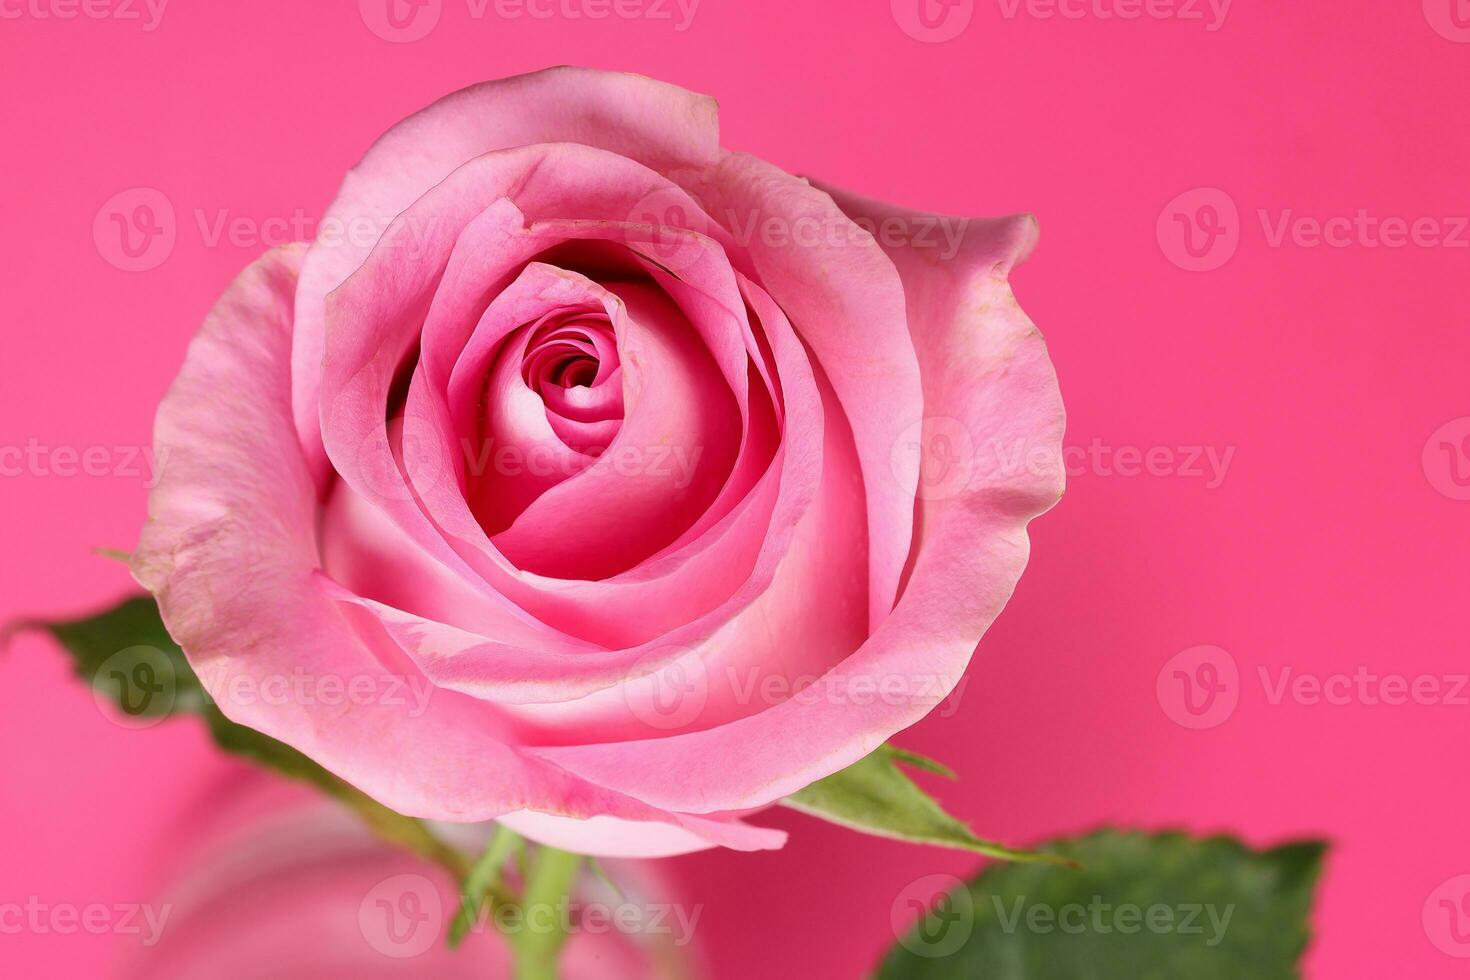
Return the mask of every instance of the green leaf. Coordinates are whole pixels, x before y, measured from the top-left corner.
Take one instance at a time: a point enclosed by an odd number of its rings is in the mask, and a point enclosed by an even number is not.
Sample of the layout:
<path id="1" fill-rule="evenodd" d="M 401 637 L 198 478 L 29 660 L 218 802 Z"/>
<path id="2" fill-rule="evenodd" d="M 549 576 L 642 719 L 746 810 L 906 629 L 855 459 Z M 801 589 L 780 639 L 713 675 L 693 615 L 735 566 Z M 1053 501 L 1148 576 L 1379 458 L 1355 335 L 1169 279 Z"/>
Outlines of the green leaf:
<path id="1" fill-rule="evenodd" d="M 954 977 L 982 977 L 988 980 L 1089 980 L 1127 976 L 1136 980 L 1285 980 L 1299 976 L 1298 963 L 1309 939 L 1307 924 L 1325 847 L 1321 842 L 1300 842 L 1257 852 L 1228 837 L 1198 839 L 1175 833 L 1156 835 L 1108 830 L 1050 845 L 1050 849 L 1082 866 L 1071 870 L 1035 865 L 993 865 L 941 898 L 885 958 L 877 980 L 947 980 Z M 915 895 L 896 902 L 922 908 L 930 896 Z"/>
<path id="2" fill-rule="evenodd" d="M 446 869 L 458 881 L 464 881 L 471 863 L 463 853 L 437 838 L 422 821 L 401 815 L 381 804 L 284 743 L 228 719 L 209 698 L 178 645 L 170 638 L 151 596 L 131 598 L 112 609 L 90 617 L 65 622 L 33 624 L 50 632 L 72 656 L 76 672 L 99 692 L 111 697 L 126 717 L 153 721 L 186 714 L 202 717 L 218 746 L 289 778 L 309 783 L 357 813 L 385 841 L 415 852 Z"/>
<path id="3" fill-rule="evenodd" d="M 75 672 L 98 692 L 108 697 L 125 716 L 134 719 L 159 719 L 179 713 L 201 712 L 209 700 L 184 656 L 163 625 L 152 597 L 132 598 L 107 611 L 91 617 L 69 621 L 37 624 L 52 634 L 72 656 Z"/>
<path id="4" fill-rule="evenodd" d="M 879 751 L 886 751 L 892 758 L 913 768 L 939 775 L 950 780 L 957 780 L 957 774 L 947 766 L 925 756 L 890 745 L 884 745 Z"/>
<path id="5" fill-rule="evenodd" d="M 885 745 L 864 759 L 785 798 L 785 805 L 835 823 L 872 834 L 913 842 L 962 849 L 1005 860 L 1066 863 L 1058 856 L 1014 849 L 976 837 L 969 827 L 947 813 L 900 769 L 899 762 L 953 778 L 953 773 L 942 765 L 908 752 Z"/>

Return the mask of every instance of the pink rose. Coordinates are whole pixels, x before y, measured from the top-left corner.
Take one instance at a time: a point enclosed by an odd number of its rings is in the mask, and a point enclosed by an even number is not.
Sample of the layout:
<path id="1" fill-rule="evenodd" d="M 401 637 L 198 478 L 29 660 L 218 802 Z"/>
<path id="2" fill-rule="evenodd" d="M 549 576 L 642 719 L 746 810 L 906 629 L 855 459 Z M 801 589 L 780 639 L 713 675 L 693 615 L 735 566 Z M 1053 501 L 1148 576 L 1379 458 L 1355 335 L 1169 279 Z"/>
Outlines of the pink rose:
<path id="1" fill-rule="evenodd" d="M 208 317 L 157 417 L 156 454 L 166 460 L 134 569 L 225 715 L 288 743 L 402 814 L 456 822 L 497 818 L 537 840 L 587 853 L 666 854 L 713 846 L 777 848 L 785 835 L 738 818 L 856 761 L 930 710 L 953 688 L 1027 560 L 1026 523 L 1059 499 L 1063 410 L 1043 340 L 1013 299 L 1006 275 L 1035 242 L 1032 218 L 942 220 L 818 186 L 719 145 L 715 101 L 639 76 L 564 68 L 479 85 L 447 97 L 389 130 L 348 175 L 315 243 L 273 250 L 241 275 Z"/>

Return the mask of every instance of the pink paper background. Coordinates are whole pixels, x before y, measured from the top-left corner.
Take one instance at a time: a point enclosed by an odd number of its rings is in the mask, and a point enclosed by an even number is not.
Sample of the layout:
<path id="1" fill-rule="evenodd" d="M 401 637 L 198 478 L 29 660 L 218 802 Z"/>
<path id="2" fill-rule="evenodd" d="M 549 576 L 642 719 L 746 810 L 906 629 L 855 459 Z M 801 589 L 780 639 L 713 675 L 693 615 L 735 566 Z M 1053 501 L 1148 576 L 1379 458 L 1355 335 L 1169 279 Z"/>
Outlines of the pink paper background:
<path id="1" fill-rule="evenodd" d="M 0 7 L 0 258 L 4 364 L 0 395 L 0 447 L 34 447 L 28 462 L 0 455 L 0 618 L 88 611 L 130 590 L 125 569 L 89 549 L 133 547 L 146 495 L 133 449 L 149 442 L 152 413 L 204 311 L 284 219 L 321 213 L 345 169 L 383 128 L 434 98 L 474 81 L 562 62 L 637 70 L 719 96 L 726 144 L 876 196 L 960 214 L 1034 210 L 1044 231 L 1038 252 L 1013 278 L 1020 300 L 1047 335 L 1068 406 L 1074 475 L 1063 503 L 1033 526 L 1034 559 L 1013 601 L 982 646 L 955 714 L 928 720 L 898 741 L 951 762 L 964 778 L 935 792 L 989 836 L 1024 843 L 1105 823 L 1236 831 L 1259 845 L 1309 833 L 1333 838 L 1307 971 L 1317 977 L 1462 976 L 1470 944 L 1456 941 L 1435 889 L 1470 870 L 1464 760 L 1470 705 L 1374 703 L 1355 689 L 1341 705 L 1272 698 L 1258 670 L 1437 677 L 1446 693 L 1470 664 L 1465 638 L 1470 534 L 1470 420 L 1470 196 L 1470 42 L 1465 1 L 1234 3 L 1214 31 L 1212 8 L 1109 0 L 1075 0 L 1051 17 L 1046 0 L 962 0 L 949 16 L 971 21 L 943 44 L 911 38 L 915 0 L 702 0 L 685 30 L 671 2 L 670 19 L 506 18 L 462 0 L 441 0 L 437 27 L 411 44 L 375 36 L 382 3 L 173 0 L 153 30 L 141 1 L 2 0 Z M 187 832 L 210 788 L 233 771 L 190 723 L 129 732 L 104 716 L 47 641 L 22 636 L 0 667 L 0 902 L 145 902 L 171 838 Z M 769 819 L 794 834 L 781 854 L 700 854 L 674 863 L 706 908 L 699 931 L 720 977 L 855 977 L 891 942 L 890 908 L 908 882 L 937 871 L 966 875 L 978 862 L 964 855 L 881 842 L 780 812 Z M 126 938 L 0 932 L 0 975 L 105 976 Z M 113 196 L 139 186 L 164 195 L 174 212 L 172 252 L 154 269 L 128 273 L 109 214 L 148 200 Z M 1203 644 L 1233 685 L 1206 729 L 1189 729 L 1169 658 Z M 1336 245 L 1273 236 L 1281 217 L 1356 217 L 1418 219 L 1419 239 L 1392 248 L 1375 232 L 1339 225 Z M 1208 203 L 1225 229 L 1203 271 L 1189 271 L 1175 210 L 1201 221 Z M 1234 452 L 1222 481 L 1190 475 L 1191 446 Z M 1093 444 L 1108 453 L 1155 451 L 1151 471 L 1129 476 L 1087 454 Z M 94 475 L 66 475 L 66 451 L 92 448 Z M 208 240 L 221 212 L 249 234 Z M 559 9 L 595 12 L 598 0 L 556 0 Z"/>

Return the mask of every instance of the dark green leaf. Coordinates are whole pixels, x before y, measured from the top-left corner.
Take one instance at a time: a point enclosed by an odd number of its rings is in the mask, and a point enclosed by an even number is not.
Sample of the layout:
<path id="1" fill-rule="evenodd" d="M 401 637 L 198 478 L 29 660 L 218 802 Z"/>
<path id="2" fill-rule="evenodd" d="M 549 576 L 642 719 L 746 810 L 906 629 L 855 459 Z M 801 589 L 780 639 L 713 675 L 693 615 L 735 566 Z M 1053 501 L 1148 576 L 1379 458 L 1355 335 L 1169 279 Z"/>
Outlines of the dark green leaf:
<path id="1" fill-rule="evenodd" d="M 129 599 L 110 610 L 91 617 L 71 621 L 41 624 L 72 654 L 75 672 L 101 695 L 107 696 L 124 716 L 135 719 L 160 719 L 174 714 L 201 712 L 209 700 L 180 649 L 168 634 L 160 618 L 153 598 L 145 596 Z"/>
<path id="2" fill-rule="evenodd" d="M 878 980 L 939 980 L 960 977 L 990 980 L 1180 980 L 1286 980 L 1300 976 L 1298 963 L 1308 941 L 1308 919 L 1325 846 L 1316 842 L 1294 843 L 1263 852 L 1252 851 L 1232 838 L 1102 831 L 1082 838 L 1054 843 L 1049 849 L 1078 863 L 1080 868 L 996 864 L 940 899 L 885 958 Z M 923 906 L 931 896 L 900 896 L 895 911 L 904 903 Z"/>

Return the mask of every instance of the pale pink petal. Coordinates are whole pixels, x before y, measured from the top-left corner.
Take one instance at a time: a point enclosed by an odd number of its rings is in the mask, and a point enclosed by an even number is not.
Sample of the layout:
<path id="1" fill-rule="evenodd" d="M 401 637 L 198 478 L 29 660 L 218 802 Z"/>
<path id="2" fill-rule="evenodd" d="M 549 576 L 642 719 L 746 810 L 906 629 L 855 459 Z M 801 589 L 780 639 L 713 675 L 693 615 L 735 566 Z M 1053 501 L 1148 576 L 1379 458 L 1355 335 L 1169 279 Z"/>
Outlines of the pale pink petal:
<path id="1" fill-rule="evenodd" d="M 352 231 L 316 241 L 306 259 L 295 306 L 297 324 L 292 353 L 294 418 L 313 474 L 321 481 L 327 464 L 320 433 L 320 374 L 325 348 L 325 298 L 361 264 L 373 245 L 362 229 L 383 229 L 429 189 L 471 159 L 494 150 L 541 143 L 578 143 L 613 151 L 664 173 L 711 164 L 719 154 L 717 107 L 714 100 L 643 76 L 573 67 L 561 67 L 475 85 L 445 97 L 394 126 L 380 138 L 348 174 L 336 198 L 323 217 L 322 226 Z"/>
<path id="2" fill-rule="evenodd" d="M 596 816 L 583 820 L 528 811 L 520 811 L 498 817 L 498 822 L 538 842 L 576 853 L 597 853 L 602 856 L 646 859 L 667 857 L 709 849 L 715 844 L 686 828 L 667 824 L 633 822 L 612 817 Z"/>
<path id="3" fill-rule="evenodd" d="M 385 437 L 381 414 L 398 366 L 418 337 L 412 311 L 428 305 L 430 325 L 461 323 L 466 317 L 448 312 L 456 302 L 471 311 L 472 290 L 456 285 L 474 281 L 467 273 L 455 273 L 448 289 L 434 287 L 457 242 L 448 230 L 498 219 L 506 237 L 484 255 L 500 256 L 513 269 L 516 254 L 527 258 L 553 244 L 562 229 L 552 221 L 526 225 L 519 209 L 497 195 L 514 176 L 534 172 L 534 179 L 513 181 L 519 201 L 536 208 L 571 207 L 551 190 L 590 194 L 636 193 L 639 179 L 666 194 L 672 187 L 638 166 L 583 147 L 547 147 L 482 157 L 439 186 L 404 216 L 398 226 L 409 232 L 423 226 L 425 236 L 407 235 L 418 261 L 406 266 L 401 253 L 382 248 L 332 297 L 344 328 L 333 334 L 324 390 L 328 443 L 340 474 L 361 494 L 377 501 L 403 525 L 418 546 L 461 574 L 492 583 L 496 593 L 560 630 L 605 643 L 641 642 L 654 636 L 659 617 L 666 617 L 664 631 L 691 619 L 689 604 L 697 600 L 696 617 L 720 602 L 723 595 L 710 592 L 712 581 L 729 595 L 728 566 L 712 563 L 713 574 L 664 579 L 689 559 L 682 554 L 660 557 L 660 569 L 640 571 L 627 579 L 593 583 L 546 582 L 509 566 L 490 546 L 453 484 L 407 486 L 392 459 L 381 459 Z M 452 439 L 452 421 L 442 413 L 428 420 L 436 430 L 411 442 L 443 445 Z M 628 616 L 628 594 L 655 589 L 664 601 L 640 603 L 647 615 Z M 617 223 L 568 222 L 587 236 L 608 235 Z M 695 543 L 705 551 L 722 539 L 718 527 Z M 429 522 L 413 497 L 420 496 L 436 516 Z M 383 493 L 369 476 L 388 482 L 398 493 Z M 454 344 L 436 343 L 425 355 L 431 357 Z M 380 459 L 362 459 L 363 447 L 373 447 Z M 761 512 L 737 507 L 730 515 Z M 746 602 L 759 592 L 741 589 Z M 623 630 L 621 637 L 593 630 Z M 628 636 L 628 630 L 646 630 L 642 637 Z M 780 493 L 795 484 L 781 480 Z"/>
<path id="4" fill-rule="evenodd" d="M 631 678 L 643 701 L 668 664 L 705 649 L 706 640 L 725 623 L 738 618 L 741 623 L 719 640 L 720 667 L 739 671 L 725 688 L 763 679 L 763 671 L 793 675 L 827 667 L 835 653 L 850 651 L 860 639 L 834 627 L 795 651 L 782 629 L 768 629 L 770 610 L 764 607 L 747 619 L 738 613 L 772 591 L 773 579 L 784 565 L 782 584 L 767 601 L 782 605 L 781 624 L 791 621 L 814 591 L 801 576 L 837 582 L 839 587 L 815 595 L 839 603 L 853 582 L 862 591 L 863 571 L 849 567 L 842 573 L 837 562 L 819 568 L 784 561 L 793 550 L 812 556 L 829 536 L 837 547 L 862 549 L 864 539 L 850 531 L 862 521 L 848 510 L 824 509 L 841 515 L 835 522 L 811 519 L 811 502 L 821 482 L 828 493 L 841 483 L 832 474 L 846 472 L 855 480 L 856 464 L 849 440 L 840 465 L 822 447 L 846 427 L 826 424 L 822 400 L 800 344 L 782 314 L 758 288 L 749 285 L 747 294 L 764 324 L 776 370 L 782 379 L 789 421 L 775 469 L 765 475 L 756 491 L 706 539 L 743 519 L 741 507 L 766 506 L 770 533 L 754 540 L 759 550 L 754 569 L 737 593 L 714 610 L 644 643 L 605 652 L 564 644 L 538 646 L 497 631 L 470 625 L 484 611 L 447 609 L 448 615 L 435 615 L 414 604 L 411 588 L 384 603 L 359 600 L 436 684 L 508 706 L 582 702 L 563 711 L 516 712 L 547 727 L 596 716 L 604 729 L 646 736 L 649 728 L 629 722 L 631 704 L 624 688 L 597 699 L 588 697 Z M 399 563 L 390 554 L 378 555 L 359 578 L 370 586 L 375 566 L 390 582 L 398 575 L 417 576 L 424 561 L 406 537 L 398 542 Z M 704 561 L 721 553 L 708 547 L 688 557 L 666 558 L 662 563 L 683 562 L 674 581 L 696 589 L 709 578 Z M 435 604 L 442 609 L 455 595 L 433 587 Z M 826 612 L 805 617 L 810 627 L 822 631 Z M 800 524 L 806 545 L 798 549 L 791 544 Z M 369 525 L 363 530 L 377 540 L 384 535 Z M 745 712 L 761 707 L 746 697 Z M 750 668 L 764 656 L 770 666 Z M 573 724 L 559 741 L 575 736 Z M 383 598 L 358 586 L 361 595 Z"/>
<path id="5" fill-rule="evenodd" d="M 191 347 L 185 365 L 159 410 L 155 446 L 170 462 L 150 499 L 150 518 L 134 558 L 134 575 L 157 597 L 162 617 L 217 705 L 227 716 L 295 747 L 333 772 L 404 815 L 467 822 L 525 809 L 581 818 L 601 815 L 676 824 L 713 843 L 738 848 L 778 847 L 784 835 L 728 820 L 668 813 L 606 788 L 593 785 L 508 744 L 516 725 L 485 702 L 429 686 L 365 612 L 335 600 L 319 584 L 316 491 L 292 424 L 289 391 L 290 307 L 301 251 L 276 250 L 244 272 L 215 307 Z"/>
<path id="6" fill-rule="evenodd" d="M 710 214 L 726 223 L 750 257 L 758 280 L 784 310 L 830 380 L 856 437 L 868 502 L 870 621 L 875 628 L 891 610 L 912 540 L 913 504 L 918 472 L 912 460 L 894 459 L 890 449 L 904 432 L 918 423 L 924 412 L 917 359 L 905 328 L 904 287 L 892 264 L 871 237 L 842 213 L 827 194 L 761 160 L 742 154 L 726 154 L 718 168 L 700 175 L 692 187 Z"/>
<path id="7" fill-rule="evenodd" d="M 537 753 L 590 779 L 604 780 L 650 802 L 691 812 L 715 812 L 767 804 L 852 763 L 933 709 L 958 683 L 981 637 L 1008 600 L 1027 559 L 1026 523 L 1058 501 L 1063 486 L 1061 443 L 1065 417 L 1053 369 L 1040 334 L 1015 302 L 1006 275 L 1032 245 L 1035 224 L 1029 217 L 973 222 L 958 256 L 947 262 L 907 244 L 888 249 L 904 281 L 914 342 L 923 372 L 926 417 L 948 435 L 963 433 L 971 445 L 963 480 L 924 501 L 917 549 L 898 605 L 861 649 L 813 685 L 808 694 L 718 728 L 643 742 L 546 748 Z M 1019 441 L 1034 465 L 1009 467 L 988 448 Z M 882 216 L 881 206 L 843 195 L 843 204 L 855 216 Z"/>

